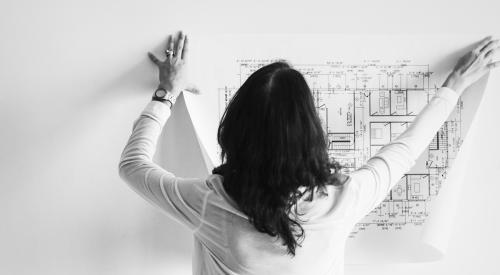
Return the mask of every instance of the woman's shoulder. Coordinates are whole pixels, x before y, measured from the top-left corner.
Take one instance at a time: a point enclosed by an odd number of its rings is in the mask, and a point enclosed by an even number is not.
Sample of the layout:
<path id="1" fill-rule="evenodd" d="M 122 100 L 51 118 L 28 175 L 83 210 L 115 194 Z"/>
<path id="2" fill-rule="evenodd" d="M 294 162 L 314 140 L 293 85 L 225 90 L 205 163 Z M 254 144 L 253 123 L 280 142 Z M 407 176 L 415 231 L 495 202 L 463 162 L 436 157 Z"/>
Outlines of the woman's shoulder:
<path id="1" fill-rule="evenodd" d="M 238 214 L 238 215 L 246 217 L 239 209 L 237 204 L 230 196 L 225 190 L 223 185 L 224 177 L 218 174 L 212 174 L 207 177 L 206 182 L 207 187 L 211 190 L 213 195 L 209 198 L 209 202 L 218 206 L 219 207 L 231 212 Z"/>

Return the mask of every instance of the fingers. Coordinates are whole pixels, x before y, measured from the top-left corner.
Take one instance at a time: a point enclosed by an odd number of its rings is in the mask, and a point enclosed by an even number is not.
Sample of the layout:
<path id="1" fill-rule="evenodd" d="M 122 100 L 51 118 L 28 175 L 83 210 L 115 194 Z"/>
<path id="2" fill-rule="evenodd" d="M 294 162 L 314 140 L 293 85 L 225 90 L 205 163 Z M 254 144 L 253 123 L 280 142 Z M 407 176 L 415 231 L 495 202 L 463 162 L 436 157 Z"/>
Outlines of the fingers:
<path id="1" fill-rule="evenodd" d="M 177 57 L 180 54 L 182 58 L 182 52 L 184 45 L 184 39 L 185 37 L 181 30 L 178 36 L 177 42 L 176 53 Z"/>
<path id="2" fill-rule="evenodd" d="M 172 35 L 169 35 L 167 44 L 167 48 L 165 52 L 167 56 L 167 57 L 171 57 L 173 53 L 174 47 L 174 39 Z"/>
<path id="3" fill-rule="evenodd" d="M 161 64 L 161 62 L 155 55 L 150 52 L 148 52 L 148 55 L 150 59 L 154 64 L 159 65 Z"/>
<path id="4" fill-rule="evenodd" d="M 493 56 L 497 51 L 499 48 L 500 50 L 500 41 L 498 40 L 496 40 L 496 43 L 494 43 L 484 50 L 484 56 L 487 60 Z"/>
<path id="5" fill-rule="evenodd" d="M 489 40 L 486 44 L 481 47 L 480 51 L 482 52 L 486 51 L 492 47 L 493 45 L 497 45 L 498 41 L 499 40 Z"/>
<path id="6" fill-rule="evenodd" d="M 188 35 L 184 36 L 183 47 L 181 54 L 181 59 L 185 60 L 187 59 L 188 47 L 188 40 L 187 36 Z"/>
<path id="7" fill-rule="evenodd" d="M 476 54 L 479 54 L 486 45 L 492 40 L 492 36 L 487 36 L 478 43 L 478 46 L 472 51 Z"/>
<path id="8" fill-rule="evenodd" d="M 485 56 L 490 51 L 498 47 L 499 45 L 499 40 L 492 40 L 486 44 L 481 50 L 481 54 L 483 54 Z"/>
<path id="9" fill-rule="evenodd" d="M 174 37 L 171 35 L 169 35 L 169 40 L 167 49 L 170 50 L 174 50 Z"/>
<path id="10" fill-rule="evenodd" d="M 167 60 L 175 56 L 180 56 L 181 59 L 186 59 L 188 50 L 187 47 L 187 36 L 182 33 L 182 31 L 180 31 L 178 35 L 177 42 L 173 35 L 169 35 L 168 37 L 167 44 L 167 50 L 166 48 L 165 53 L 167 56 Z M 163 63 L 163 62 L 158 59 L 155 55 L 148 51 L 148 55 L 151 61 L 157 65 L 159 65 Z M 174 52 L 174 48 L 175 46 L 175 50 Z"/>
<path id="11" fill-rule="evenodd" d="M 491 57 L 492 57 L 492 56 L 500 47 L 496 47 L 498 48 L 495 48 L 489 51 L 485 54 L 485 59 L 487 59 Z"/>
<path id="12" fill-rule="evenodd" d="M 477 47 L 473 50 L 471 52 L 468 59 L 468 62 L 466 62 L 465 66 L 462 66 L 462 72 L 473 70 L 481 67 L 485 68 L 488 63 L 489 59 L 492 55 L 494 51 L 499 45 L 499 41 L 495 39 L 493 41 L 492 36 L 488 36 L 479 42 Z"/>

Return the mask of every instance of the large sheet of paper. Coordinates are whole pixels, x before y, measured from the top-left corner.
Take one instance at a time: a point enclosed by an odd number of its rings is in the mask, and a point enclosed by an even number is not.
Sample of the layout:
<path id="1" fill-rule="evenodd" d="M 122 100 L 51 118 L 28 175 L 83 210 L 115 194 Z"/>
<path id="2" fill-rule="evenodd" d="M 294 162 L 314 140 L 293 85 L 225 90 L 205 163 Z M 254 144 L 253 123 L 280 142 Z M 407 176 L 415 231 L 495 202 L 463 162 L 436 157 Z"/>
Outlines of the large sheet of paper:
<path id="1" fill-rule="evenodd" d="M 250 74 L 262 66 L 283 58 L 304 74 L 314 96 L 316 107 L 329 141 L 329 154 L 337 159 L 348 173 L 358 168 L 383 145 L 394 139 L 407 128 L 440 86 L 458 58 L 482 37 L 460 36 L 415 36 L 323 35 L 233 35 L 205 36 L 199 35 L 190 37 L 190 52 L 191 76 L 202 91 L 201 96 L 185 93 L 185 100 L 208 171 L 220 164 L 219 149 L 216 139 L 217 126 L 226 106 L 233 95 Z M 347 243 L 346 263 L 397 262 L 407 262 L 439 259 L 445 253 L 454 215 L 468 148 L 466 137 L 486 86 L 486 76 L 463 95 L 453 112 L 411 170 L 398 183 L 383 202 L 355 226 Z"/>

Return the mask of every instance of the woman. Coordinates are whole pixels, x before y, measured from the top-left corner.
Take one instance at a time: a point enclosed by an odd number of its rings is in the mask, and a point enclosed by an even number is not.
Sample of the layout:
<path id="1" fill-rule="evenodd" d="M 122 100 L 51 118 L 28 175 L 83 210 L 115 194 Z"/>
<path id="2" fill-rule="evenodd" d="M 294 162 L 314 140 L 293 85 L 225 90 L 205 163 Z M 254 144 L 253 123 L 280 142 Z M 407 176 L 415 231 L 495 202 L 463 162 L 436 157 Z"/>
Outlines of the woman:
<path id="1" fill-rule="evenodd" d="M 360 168 L 347 176 L 339 174 L 339 166 L 328 158 L 325 136 L 315 109 L 311 93 L 303 76 L 286 63 L 278 62 L 262 67 L 249 77 L 234 96 L 221 119 L 217 137 L 222 150 L 222 165 L 218 167 L 205 179 L 191 179 L 179 178 L 152 162 L 158 138 L 180 91 L 186 87 L 183 70 L 186 63 L 188 40 L 181 32 L 176 40 L 170 35 L 166 61 L 161 61 L 149 52 L 149 57 L 159 68 L 160 83 L 151 101 L 134 123 L 133 132 L 122 154 L 119 169 L 120 176 L 137 192 L 191 230 L 195 237 L 194 274 L 342 274 L 345 241 L 354 225 L 381 202 L 396 183 L 414 164 L 454 108 L 462 91 L 500 63 L 491 61 L 499 46 L 499 41 L 488 37 L 478 43 L 474 50 L 461 58 L 440 89 L 407 130 L 396 139 L 382 148 Z"/>

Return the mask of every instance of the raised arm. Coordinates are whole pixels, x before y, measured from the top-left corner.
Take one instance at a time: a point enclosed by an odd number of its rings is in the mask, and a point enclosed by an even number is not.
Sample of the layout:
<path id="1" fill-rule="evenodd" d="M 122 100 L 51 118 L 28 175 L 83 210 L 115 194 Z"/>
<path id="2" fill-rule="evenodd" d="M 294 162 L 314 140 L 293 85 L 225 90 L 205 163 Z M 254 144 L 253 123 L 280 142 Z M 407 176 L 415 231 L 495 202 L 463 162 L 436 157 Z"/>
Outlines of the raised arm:
<path id="1" fill-rule="evenodd" d="M 153 162 L 153 156 L 155 152 L 158 139 L 166 122 L 170 115 L 170 110 L 181 90 L 185 85 L 181 82 L 183 71 L 185 52 L 183 48 L 185 44 L 185 37 L 180 33 L 176 48 L 177 56 L 173 55 L 174 41 L 171 35 L 168 45 L 167 58 L 164 62 L 159 60 L 149 52 L 149 57 L 160 68 L 160 84 L 154 95 L 152 100 L 145 108 L 139 117 L 134 121 L 132 133 L 122 153 L 119 164 L 119 175 L 135 191 L 142 197 L 178 221 L 194 230 L 201 224 L 201 218 L 207 191 L 204 179 L 189 179 L 177 177 Z"/>
<path id="2" fill-rule="evenodd" d="M 398 138 L 384 146 L 360 168 L 350 175 L 350 181 L 346 182 L 348 193 L 353 201 L 352 210 L 356 221 L 362 218 L 374 208 L 383 201 L 395 184 L 400 180 L 403 175 L 409 171 L 417 159 L 421 155 L 454 108 L 460 95 L 465 89 L 484 75 L 491 69 L 498 66 L 500 62 L 492 62 L 492 58 L 499 46 L 499 41 L 488 37 L 478 43 L 474 49 L 461 58 L 443 85 L 406 130 Z"/>

